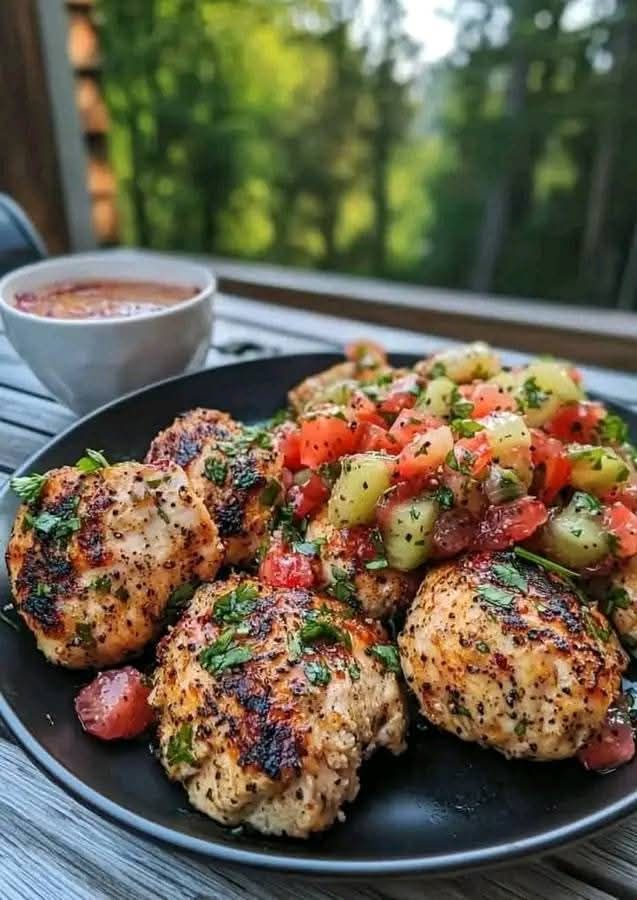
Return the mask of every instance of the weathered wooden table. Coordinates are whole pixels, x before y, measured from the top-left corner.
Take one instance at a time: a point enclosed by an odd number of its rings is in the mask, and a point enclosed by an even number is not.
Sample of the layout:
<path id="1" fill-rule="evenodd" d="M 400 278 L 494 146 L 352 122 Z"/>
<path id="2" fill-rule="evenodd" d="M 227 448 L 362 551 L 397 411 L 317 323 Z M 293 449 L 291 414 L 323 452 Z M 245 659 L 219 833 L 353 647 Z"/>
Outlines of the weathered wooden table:
<path id="1" fill-rule="evenodd" d="M 430 881 L 318 882 L 209 863 L 134 836 L 83 808 L 39 772 L 0 724 L 0 898 L 52 900 L 78 898 L 280 898 L 322 900 L 330 898 L 396 898 L 402 900 L 421 898 L 551 898 L 582 898 L 637 897 L 637 817 L 591 841 L 563 850 L 537 861 L 461 877 Z M 405 331 L 221 295 L 218 302 L 216 329 L 207 364 L 215 366 L 263 355 L 334 349 L 347 340 L 369 335 L 393 350 L 425 354 L 441 344 L 441 340 Z M 53 400 L 12 350 L 4 335 L 0 333 L 0 485 L 20 463 L 56 433 L 71 423 L 75 417 Z M 588 386 L 609 397 L 637 406 L 637 376 L 586 369 Z"/>

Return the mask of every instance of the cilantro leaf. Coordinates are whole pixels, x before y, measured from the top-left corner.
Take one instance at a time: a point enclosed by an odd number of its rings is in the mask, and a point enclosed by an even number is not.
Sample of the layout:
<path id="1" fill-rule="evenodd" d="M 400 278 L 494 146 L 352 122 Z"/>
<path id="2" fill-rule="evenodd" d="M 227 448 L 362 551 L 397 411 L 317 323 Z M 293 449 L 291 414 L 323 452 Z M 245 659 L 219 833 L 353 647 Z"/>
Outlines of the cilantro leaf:
<path id="1" fill-rule="evenodd" d="M 494 564 L 492 571 L 496 578 L 503 584 L 508 587 L 520 590 L 524 592 L 528 590 L 528 580 L 510 563 Z"/>
<path id="2" fill-rule="evenodd" d="M 579 578 L 578 573 L 538 554 L 532 552 L 522 547 L 514 547 L 515 554 L 526 561 L 534 563 L 544 569 L 555 573 L 569 580 L 572 578 Z"/>
<path id="3" fill-rule="evenodd" d="M 315 557 L 319 555 L 321 546 L 326 542 L 322 538 L 310 541 L 296 541 L 292 543 L 292 548 L 294 552 L 311 557 Z"/>
<path id="4" fill-rule="evenodd" d="M 535 376 L 525 379 L 521 386 L 520 393 L 519 404 L 523 411 L 530 409 L 539 409 L 548 398 L 549 394 L 540 387 Z"/>
<path id="5" fill-rule="evenodd" d="M 244 583 L 223 595 L 214 603 L 213 618 L 216 622 L 231 624 L 240 624 L 255 608 L 259 590 L 252 584 Z"/>
<path id="6" fill-rule="evenodd" d="M 374 644 L 369 649 L 369 653 L 380 661 L 383 665 L 386 671 L 398 674 L 401 672 L 399 654 L 397 646 L 393 644 Z"/>
<path id="7" fill-rule="evenodd" d="M 237 644 L 234 639 L 238 630 L 232 626 L 225 629 L 213 643 L 200 651 L 198 658 L 200 665 L 211 674 L 216 675 L 229 668 L 241 665 L 252 659 L 252 650 L 248 647 Z"/>
<path id="8" fill-rule="evenodd" d="M 108 593 L 111 589 L 111 578 L 106 575 L 98 575 L 89 583 L 89 587 L 100 593 Z"/>
<path id="9" fill-rule="evenodd" d="M 582 491 L 577 491 L 573 496 L 572 501 L 575 511 L 578 512 L 586 511 L 595 514 L 601 513 L 602 509 L 602 504 L 597 498 L 592 495 Z"/>
<path id="10" fill-rule="evenodd" d="M 181 764 L 193 765 L 195 762 L 192 746 L 193 736 L 193 726 L 189 723 L 182 724 L 177 732 L 170 737 L 167 748 L 166 755 L 166 760 L 169 766 L 175 766 Z"/>
<path id="11" fill-rule="evenodd" d="M 353 647 L 350 633 L 342 629 L 332 623 L 329 619 L 318 616 L 312 616 L 307 618 L 304 624 L 298 632 L 299 638 L 303 646 L 312 645 L 320 641 L 324 641 L 328 643 L 339 643 L 349 649 Z"/>
<path id="12" fill-rule="evenodd" d="M 10 485 L 12 489 L 23 502 L 32 505 L 36 503 L 39 498 L 47 480 L 47 476 L 34 473 L 24 476 L 13 476 L 10 480 Z"/>
<path id="13" fill-rule="evenodd" d="M 600 438 L 603 442 L 607 442 L 615 444 L 623 444 L 629 441 L 629 429 L 628 425 L 620 416 L 611 413 L 607 413 L 604 419 L 601 420 L 598 426 Z"/>
<path id="14" fill-rule="evenodd" d="M 186 607 L 192 598 L 198 586 L 198 581 L 186 582 L 174 589 L 170 595 L 162 617 L 165 625 L 174 623 Z"/>
<path id="15" fill-rule="evenodd" d="M 331 570 L 332 581 L 326 588 L 327 593 L 339 600 L 346 603 L 357 604 L 356 588 L 347 571 L 339 567 L 332 565 Z"/>
<path id="16" fill-rule="evenodd" d="M 484 430 L 485 426 L 471 419 L 467 419 L 453 418 L 450 423 L 450 427 L 457 437 L 471 437 L 480 431 Z"/>
<path id="17" fill-rule="evenodd" d="M 455 504 L 455 497 L 453 492 L 450 488 L 441 485 L 436 489 L 432 495 L 433 498 L 443 510 L 449 510 L 453 508 Z"/>
<path id="18" fill-rule="evenodd" d="M 311 661 L 305 664 L 304 669 L 307 678 L 310 683 L 317 685 L 327 685 L 331 679 L 331 674 L 327 665 L 322 661 Z"/>
<path id="19" fill-rule="evenodd" d="M 627 609 L 631 604 L 631 598 L 627 591 L 623 588 L 616 585 L 611 587 L 600 606 L 605 615 L 609 616 L 613 613 L 615 609 Z"/>
<path id="20" fill-rule="evenodd" d="M 102 451 L 86 448 L 85 455 L 78 460 L 75 465 L 82 472 L 87 474 L 109 466 L 110 464 L 104 455 Z"/>
<path id="21" fill-rule="evenodd" d="M 205 460 L 204 467 L 204 474 L 207 479 L 218 486 L 222 486 L 225 482 L 228 470 L 228 465 L 226 461 L 215 457 L 209 457 Z"/>
<path id="22" fill-rule="evenodd" d="M 480 585 L 477 589 L 477 596 L 491 605 L 503 609 L 510 608 L 513 602 L 514 597 L 511 592 L 492 585 Z"/>

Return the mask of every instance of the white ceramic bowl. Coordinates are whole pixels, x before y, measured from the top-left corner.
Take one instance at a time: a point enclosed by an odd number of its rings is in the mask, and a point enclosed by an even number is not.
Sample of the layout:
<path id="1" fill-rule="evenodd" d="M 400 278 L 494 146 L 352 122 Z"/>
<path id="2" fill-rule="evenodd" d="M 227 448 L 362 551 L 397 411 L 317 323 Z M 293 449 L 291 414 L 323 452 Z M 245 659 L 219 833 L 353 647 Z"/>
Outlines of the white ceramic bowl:
<path id="1" fill-rule="evenodd" d="M 0 310 L 7 336 L 16 350 L 55 397 L 75 411 L 83 414 L 119 396 L 158 380 L 201 367 L 209 347 L 213 312 L 212 306 L 216 285 L 215 277 L 205 267 L 177 259 L 138 252 L 76 255 L 55 258 L 15 270 L 0 280 Z M 195 286 L 198 292 L 191 299 L 159 311 L 131 317 L 67 320 L 41 317 L 15 309 L 15 295 L 61 281 L 103 279 L 145 280 Z"/>

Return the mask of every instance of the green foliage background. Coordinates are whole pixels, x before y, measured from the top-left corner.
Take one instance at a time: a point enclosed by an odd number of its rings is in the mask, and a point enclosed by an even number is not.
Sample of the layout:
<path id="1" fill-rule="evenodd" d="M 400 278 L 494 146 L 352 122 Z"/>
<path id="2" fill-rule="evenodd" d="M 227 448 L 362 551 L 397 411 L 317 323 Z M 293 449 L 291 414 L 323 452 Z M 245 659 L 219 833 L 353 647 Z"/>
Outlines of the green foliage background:
<path id="1" fill-rule="evenodd" d="M 359 0 L 99 0 L 107 102 L 112 116 L 111 156 L 119 179 L 124 243 L 218 254 L 452 287 L 628 308 L 637 306 L 637 0 L 588 0 L 598 13 L 587 27 L 563 27 L 574 0 L 457 0 L 454 13 L 458 26 L 457 46 L 449 58 L 425 70 L 417 62 L 416 48 L 405 32 L 402 0 L 376 0 L 376 20 L 363 36 L 354 30 Z"/>

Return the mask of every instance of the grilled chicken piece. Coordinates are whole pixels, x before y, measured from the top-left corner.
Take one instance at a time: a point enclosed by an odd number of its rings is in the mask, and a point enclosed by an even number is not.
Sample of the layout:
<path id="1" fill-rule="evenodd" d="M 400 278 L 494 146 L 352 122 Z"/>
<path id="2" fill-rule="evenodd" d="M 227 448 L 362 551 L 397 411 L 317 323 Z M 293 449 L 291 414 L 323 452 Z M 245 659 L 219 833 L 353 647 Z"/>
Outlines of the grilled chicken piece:
<path id="1" fill-rule="evenodd" d="M 193 806 L 225 825 L 247 823 L 263 833 L 305 837 L 343 818 L 341 806 L 356 797 L 359 788 L 358 767 L 375 748 L 385 746 L 397 754 L 404 749 L 406 710 L 399 680 L 369 648 L 387 643 L 387 635 L 379 624 L 352 617 L 341 602 L 303 590 L 272 589 L 252 578 L 236 576 L 198 589 L 186 614 L 160 644 L 150 703 L 158 710 L 160 758 L 170 778 L 182 782 Z"/>
<path id="2" fill-rule="evenodd" d="M 112 666 L 141 651 L 159 632 L 171 592 L 188 580 L 214 578 L 223 555 L 217 530 L 202 502 L 193 492 L 181 467 L 168 463 L 164 468 L 125 462 L 87 474 L 68 467 L 51 471 L 35 508 L 21 507 L 14 523 L 6 557 L 16 608 L 36 637 L 40 649 L 51 662 L 74 668 Z"/>
<path id="3" fill-rule="evenodd" d="M 168 458 L 184 467 L 194 491 L 204 502 L 216 524 L 225 548 L 225 565 L 239 565 L 252 561 L 266 534 L 280 492 L 277 488 L 282 473 L 282 457 L 267 435 L 262 432 L 255 442 L 250 440 L 252 432 L 226 414 L 215 410 L 198 408 L 177 417 L 171 426 L 157 435 L 147 452 L 146 461 L 152 464 Z"/>
<path id="4" fill-rule="evenodd" d="M 362 369 L 356 363 L 345 361 L 306 379 L 288 393 L 288 402 L 297 415 L 323 404 L 345 405 L 352 391 L 359 385 L 372 383 L 385 377 L 394 381 L 408 374 L 408 369 L 394 369 L 388 365 Z M 389 388 L 385 385 L 377 390 L 381 396 Z"/>
<path id="5" fill-rule="evenodd" d="M 420 581 L 420 576 L 415 573 L 400 572 L 392 568 L 368 569 L 366 565 L 379 556 L 373 544 L 372 528 L 360 527 L 338 529 L 329 522 L 326 506 L 309 524 L 306 541 L 318 541 L 324 587 L 333 592 L 344 592 L 353 596 L 346 598 L 360 604 L 363 615 L 376 619 L 388 618 L 397 611 L 407 607 L 415 595 Z"/>
<path id="6" fill-rule="evenodd" d="M 594 607 L 583 606 L 566 582 L 533 565 L 526 564 L 510 553 L 487 553 L 464 558 L 430 569 L 409 612 L 404 629 L 399 638 L 402 665 L 408 684 L 417 696 L 424 715 L 436 725 L 464 739 L 495 748 L 507 756 L 549 761 L 573 756 L 602 726 L 609 707 L 620 691 L 621 674 L 628 661 L 605 617 Z"/>
<path id="7" fill-rule="evenodd" d="M 613 587 L 627 592 L 620 597 L 620 604 L 615 604 L 611 616 L 612 621 L 623 643 L 632 652 L 637 651 L 637 555 L 623 564 L 613 578 Z"/>

